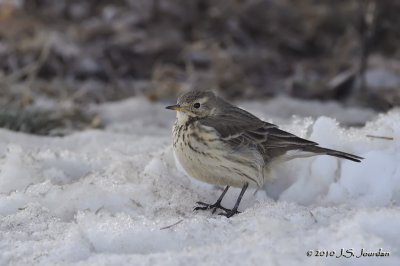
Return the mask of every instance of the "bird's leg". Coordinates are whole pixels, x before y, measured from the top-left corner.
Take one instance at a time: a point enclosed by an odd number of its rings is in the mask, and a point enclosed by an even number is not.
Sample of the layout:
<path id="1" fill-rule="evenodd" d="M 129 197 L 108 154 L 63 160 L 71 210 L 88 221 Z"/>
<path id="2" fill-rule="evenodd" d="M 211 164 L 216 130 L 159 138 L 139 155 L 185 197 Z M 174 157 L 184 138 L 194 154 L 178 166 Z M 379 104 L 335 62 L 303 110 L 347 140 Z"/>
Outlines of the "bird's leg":
<path id="1" fill-rule="evenodd" d="M 226 212 L 229 211 L 229 210 L 221 206 L 220 204 L 223 198 L 228 190 L 230 186 L 226 186 L 224 190 L 218 199 L 214 204 L 209 204 L 202 202 L 195 202 L 198 204 L 204 206 L 198 206 L 194 208 L 194 211 L 200 210 L 204 210 L 213 209 L 212 212 L 214 214 L 218 208 L 219 209 L 226 211 Z"/>
<path id="2" fill-rule="evenodd" d="M 245 183 L 243 187 L 233 208 L 234 209 L 229 210 L 225 210 L 224 209 L 225 213 L 221 213 L 218 215 L 222 215 L 227 217 L 228 218 L 229 218 L 236 214 L 241 213 L 237 210 L 240 204 L 242 198 L 248 186 L 248 183 Z"/>

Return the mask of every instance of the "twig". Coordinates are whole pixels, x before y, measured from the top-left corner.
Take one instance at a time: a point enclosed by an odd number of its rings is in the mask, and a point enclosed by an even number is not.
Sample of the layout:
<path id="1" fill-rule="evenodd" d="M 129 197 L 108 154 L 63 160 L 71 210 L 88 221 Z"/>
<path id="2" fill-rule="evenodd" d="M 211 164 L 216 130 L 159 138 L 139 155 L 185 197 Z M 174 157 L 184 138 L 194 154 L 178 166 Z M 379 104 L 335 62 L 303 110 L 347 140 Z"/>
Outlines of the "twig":
<path id="1" fill-rule="evenodd" d="M 37 73 L 40 69 L 40 68 L 46 61 L 48 57 L 51 50 L 52 45 L 52 41 L 51 37 L 48 37 L 43 45 L 38 58 L 37 61 L 36 61 L 21 68 L 17 71 L 13 73 L 6 77 L 5 76 L 5 81 L 9 84 L 13 84 L 20 80 L 23 76 L 28 75 L 28 83 L 31 83 L 34 78 L 36 77 Z"/>
<path id="2" fill-rule="evenodd" d="M 102 206 L 96 210 L 95 212 L 96 216 L 103 208 L 104 210 L 104 206 Z"/>
<path id="3" fill-rule="evenodd" d="M 312 212 L 313 211 L 309 211 L 309 212 L 315 223 L 318 223 L 318 221 L 315 216 Z"/>
<path id="4" fill-rule="evenodd" d="M 32 71 L 29 71 L 27 81 L 28 79 L 28 84 L 31 84 L 34 79 L 36 78 L 37 74 L 40 69 L 44 64 L 48 58 L 51 51 L 51 49 L 53 45 L 53 39 L 51 34 L 49 37 L 47 37 L 40 52 L 36 65 L 34 65 Z"/>
<path id="5" fill-rule="evenodd" d="M 365 92 L 367 88 L 365 73 L 367 68 L 368 62 L 368 58 L 370 54 L 371 46 L 372 41 L 374 37 L 377 20 L 377 11 L 378 13 L 377 2 L 374 0 L 369 0 L 367 1 L 363 0 L 359 0 L 360 20 L 360 36 L 361 50 L 359 70 L 360 84 L 360 92 Z"/>
<path id="6" fill-rule="evenodd" d="M 173 224 L 160 228 L 160 230 L 163 230 L 168 229 L 179 224 L 184 220 L 182 219 L 177 222 Z"/>
<path id="7" fill-rule="evenodd" d="M 392 137 L 380 136 L 370 135 L 366 135 L 367 137 L 374 138 L 382 139 L 387 140 L 394 140 L 394 138 Z"/>

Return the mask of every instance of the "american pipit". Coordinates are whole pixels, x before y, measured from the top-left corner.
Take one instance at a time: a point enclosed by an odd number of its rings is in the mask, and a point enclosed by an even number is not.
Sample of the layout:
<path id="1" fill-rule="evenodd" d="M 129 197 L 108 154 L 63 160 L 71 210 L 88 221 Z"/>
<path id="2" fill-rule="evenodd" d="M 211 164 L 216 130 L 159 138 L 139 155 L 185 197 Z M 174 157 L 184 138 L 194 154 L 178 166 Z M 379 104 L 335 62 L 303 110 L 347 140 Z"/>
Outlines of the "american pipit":
<path id="1" fill-rule="evenodd" d="M 264 184 L 268 170 L 277 164 L 295 158 L 319 155 L 329 155 L 358 162 L 364 158 L 354 155 L 321 147 L 316 143 L 299 137 L 279 129 L 276 125 L 263 121 L 246 111 L 230 104 L 209 91 L 191 91 L 179 97 L 177 104 L 165 108 L 177 111 L 177 118 L 173 128 L 173 148 L 179 162 L 189 175 L 204 182 L 217 185 L 226 186 L 218 200 L 213 204 L 199 202 L 195 210 L 203 210 L 212 209 L 213 214 L 218 208 L 224 211 L 220 214 L 230 217 L 236 214 L 242 197 L 249 185 L 260 187 Z M 221 202 L 230 186 L 243 188 L 233 208 L 228 209 L 221 206 Z"/>

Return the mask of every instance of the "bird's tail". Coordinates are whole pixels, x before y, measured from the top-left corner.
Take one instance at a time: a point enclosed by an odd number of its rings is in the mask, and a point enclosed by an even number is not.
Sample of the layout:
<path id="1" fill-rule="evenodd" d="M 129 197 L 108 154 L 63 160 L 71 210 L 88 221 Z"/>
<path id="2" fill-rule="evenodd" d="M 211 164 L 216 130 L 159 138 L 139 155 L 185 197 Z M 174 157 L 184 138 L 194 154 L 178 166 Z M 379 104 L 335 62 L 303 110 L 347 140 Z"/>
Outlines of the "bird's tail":
<path id="1" fill-rule="evenodd" d="M 350 160 L 356 162 L 361 162 L 362 158 L 363 160 L 364 158 L 359 156 L 335 150 L 325 148 L 317 146 L 307 146 L 302 149 L 303 150 L 309 152 L 317 153 L 320 154 L 324 154 Z"/>

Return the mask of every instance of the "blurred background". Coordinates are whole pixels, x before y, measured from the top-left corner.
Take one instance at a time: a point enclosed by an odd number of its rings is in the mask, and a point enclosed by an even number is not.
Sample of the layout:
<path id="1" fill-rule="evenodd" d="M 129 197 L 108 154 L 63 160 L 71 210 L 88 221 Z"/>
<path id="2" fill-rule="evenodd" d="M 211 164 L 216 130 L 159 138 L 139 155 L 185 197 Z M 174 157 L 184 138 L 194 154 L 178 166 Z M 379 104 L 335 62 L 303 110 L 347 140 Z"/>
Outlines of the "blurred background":
<path id="1" fill-rule="evenodd" d="M 136 96 L 146 97 L 150 102 L 172 102 L 179 93 L 192 88 L 217 90 L 223 97 L 232 100 L 273 99 L 275 97 L 286 97 L 327 102 L 335 101 L 344 106 L 368 108 L 380 113 L 400 105 L 400 0 L 301 0 L 128 0 L 107 1 L 103 0 L 0 0 L 0 127 L 41 135 L 63 135 L 76 130 L 103 127 L 102 119 L 87 106 L 94 104 L 116 101 Z"/>

